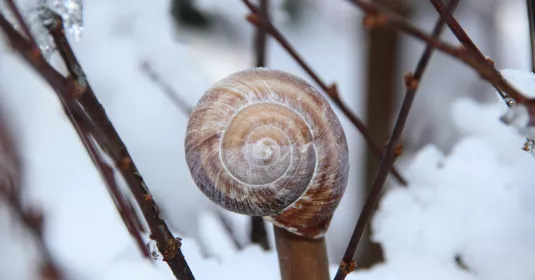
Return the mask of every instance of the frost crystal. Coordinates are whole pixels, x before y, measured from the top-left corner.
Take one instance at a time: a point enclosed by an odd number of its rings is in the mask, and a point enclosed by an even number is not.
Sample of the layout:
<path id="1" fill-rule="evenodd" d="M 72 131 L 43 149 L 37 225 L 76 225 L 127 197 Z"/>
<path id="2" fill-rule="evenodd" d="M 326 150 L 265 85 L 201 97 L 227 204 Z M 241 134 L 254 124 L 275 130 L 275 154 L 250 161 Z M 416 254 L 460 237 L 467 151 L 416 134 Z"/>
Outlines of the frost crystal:
<path id="1" fill-rule="evenodd" d="M 534 121 L 531 115 L 532 114 L 525 105 L 516 103 L 515 100 L 507 96 L 504 100 L 509 108 L 505 114 L 501 116 L 500 120 L 504 123 L 511 126 L 519 133 L 527 138 L 526 142 L 524 145 L 523 150 L 529 152 L 533 155 L 535 155 L 535 142 L 531 139 L 535 139 L 535 130 Z M 529 98 L 535 98 L 535 74 L 531 72 L 523 71 L 512 69 L 505 69 L 500 71 L 504 78 Z"/>
<path id="2" fill-rule="evenodd" d="M 535 156 L 535 141 L 528 138 L 526 138 L 526 141 L 522 149 L 527 152 L 528 152 L 534 156 Z"/>
<path id="3" fill-rule="evenodd" d="M 535 128 L 530 122 L 530 116 L 527 108 L 522 104 L 516 104 L 511 106 L 507 111 L 500 119 L 505 124 L 509 125 L 515 129 L 522 135 L 527 137 L 531 139 L 535 139 Z"/>
<path id="4" fill-rule="evenodd" d="M 154 240 L 150 240 L 146 245 L 149 252 L 153 260 L 163 260 L 163 257 L 159 251 L 157 246 L 157 242 Z"/>
<path id="5" fill-rule="evenodd" d="M 527 108 L 522 104 L 516 104 L 512 106 L 507 110 L 507 112 L 499 119 L 506 124 L 511 126 L 517 129 L 522 129 L 526 127 L 529 123 L 529 116 Z"/>
<path id="6" fill-rule="evenodd" d="M 83 29 L 83 19 L 82 15 L 83 5 L 82 0 L 40 0 L 40 4 L 39 6 L 48 8 L 61 16 L 63 20 L 65 30 L 74 36 L 75 40 L 79 40 Z"/>
<path id="7" fill-rule="evenodd" d="M 32 1 L 24 1 L 24 5 L 20 6 L 22 12 L 34 38 L 45 58 L 48 60 L 55 50 L 55 45 L 53 39 L 46 28 L 46 24 L 51 24 L 53 20 L 51 12 L 58 14 L 62 19 L 64 24 L 63 26 L 67 34 L 73 35 L 75 40 L 79 40 L 83 27 L 83 22 L 82 13 L 83 7 L 82 0 L 34 0 Z M 20 30 L 21 28 L 12 15 L 8 13 L 10 20 L 16 29 Z"/>

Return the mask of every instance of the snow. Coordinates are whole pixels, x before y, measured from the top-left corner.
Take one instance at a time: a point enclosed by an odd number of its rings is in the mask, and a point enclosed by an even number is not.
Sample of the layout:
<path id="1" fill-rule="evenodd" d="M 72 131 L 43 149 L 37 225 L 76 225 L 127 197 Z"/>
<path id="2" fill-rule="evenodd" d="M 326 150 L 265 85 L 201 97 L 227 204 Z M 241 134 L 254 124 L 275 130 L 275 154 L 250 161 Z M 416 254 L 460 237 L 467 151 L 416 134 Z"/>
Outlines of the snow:
<path id="1" fill-rule="evenodd" d="M 387 191 L 373 220 L 373 237 L 385 250 L 386 262 L 350 275 L 347 279 L 521 279 L 535 278 L 535 218 L 533 176 L 533 156 L 521 150 L 525 138 L 499 120 L 507 110 L 501 101 L 483 105 L 459 96 L 485 94 L 491 87 L 473 87 L 476 76 L 463 66 L 453 67 L 454 62 L 442 55 L 435 55 L 424 79 L 411 116 L 407 140 L 421 145 L 406 165 L 400 165 L 411 185 L 407 188 L 395 187 Z M 213 39 L 181 29 L 177 32 L 168 12 L 169 1 L 93 0 L 84 2 L 84 29 L 79 41 L 72 44 L 95 92 L 128 148 L 175 235 L 183 237 L 183 252 L 197 279 L 279 279 L 279 272 L 276 252 L 266 252 L 248 242 L 249 218 L 222 211 L 201 194 L 193 184 L 184 161 L 183 146 L 187 118 L 178 111 L 141 70 L 139 65 L 146 60 L 193 107 L 205 90 L 217 79 L 252 65 L 251 40 L 253 29 L 243 18 L 248 13 L 240 1 L 200 1 L 200 6 L 212 13 L 232 15 L 222 20 Z M 61 265 L 73 279 L 174 279 L 166 263 L 143 259 L 117 212 L 103 183 L 65 115 L 55 95 L 41 79 L 1 41 L 0 46 L 0 98 L 7 106 L 10 120 L 19 131 L 26 173 L 27 203 L 40 206 L 45 213 L 46 240 Z M 288 38 L 327 82 L 337 81 L 342 97 L 356 113 L 363 115 L 364 106 L 359 93 L 364 87 L 361 76 L 365 52 L 362 48 L 363 32 L 357 25 L 362 14 L 345 2 L 335 5 L 314 1 L 308 15 L 309 26 L 298 29 L 288 23 L 276 4 L 274 20 Z M 348 120 L 335 108 L 349 139 L 352 169 L 348 189 L 334 217 L 327 239 L 332 276 L 349 239 L 360 204 L 360 194 L 363 141 Z M 0 279 L 33 279 L 37 254 L 28 237 L 4 207 L 0 207 Z M 309 78 L 276 43 L 269 40 L 268 66 Z M 533 74 L 518 70 L 503 70 L 503 75 L 528 96 L 535 96 Z M 223 229 L 219 214 L 228 219 L 243 250 L 238 250 Z M 406 65 L 413 65 L 422 48 L 407 43 Z M 513 55 L 511 50 L 506 59 L 523 62 L 526 54 Z M 469 270 L 461 269 L 455 262 L 459 255 Z M 480 22 L 467 12 L 460 15 L 470 19 L 469 23 Z M 429 29 L 434 18 L 420 19 Z M 468 30 L 479 39 L 484 31 Z M 518 27 L 520 16 L 507 23 Z M 51 61 L 64 71 L 56 55 Z M 268 236 L 273 245 L 272 231 Z"/>
<path id="2" fill-rule="evenodd" d="M 502 121 L 514 128 L 522 135 L 531 139 L 535 139 L 535 128 L 532 124 L 533 122 L 528 109 L 524 104 L 515 103 L 507 110 L 501 118 Z M 505 69 L 501 71 L 502 76 L 524 95 L 529 98 L 535 97 L 535 74 L 514 69 Z M 497 98 L 501 99 L 499 95 L 497 93 Z"/>
<path id="3" fill-rule="evenodd" d="M 467 99 L 456 101 L 451 111 L 455 124 L 465 135 L 446 156 L 430 144 L 419 152 L 405 173 L 411 183 L 407 189 L 399 187 L 389 191 L 382 200 L 380 208 L 373 221 L 374 239 L 382 244 L 385 251 L 386 263 L 364 273 L 372 279 L 389 279 L 387 275 L 397 275 L 398 279 L 428 279 L 435 273 L 434 279 L 532 279 L 535 275 L 535 270 L 529 263 L 535 261 L 535 241 L 532 237 L 535 232 L 535 207 L 528 201 L 535 193 L 532 185 L 535 175 L 531 171 L 535 166 L 532 156 L 520 149 L 524 139 L 498 120 L 503 109 L 501 104 L 480 105 Z M 456 265 L 454 260 L 458 254 L 469 269 L 468 273 Z M 417 264 L 425 270 L 406 268 Z"/>

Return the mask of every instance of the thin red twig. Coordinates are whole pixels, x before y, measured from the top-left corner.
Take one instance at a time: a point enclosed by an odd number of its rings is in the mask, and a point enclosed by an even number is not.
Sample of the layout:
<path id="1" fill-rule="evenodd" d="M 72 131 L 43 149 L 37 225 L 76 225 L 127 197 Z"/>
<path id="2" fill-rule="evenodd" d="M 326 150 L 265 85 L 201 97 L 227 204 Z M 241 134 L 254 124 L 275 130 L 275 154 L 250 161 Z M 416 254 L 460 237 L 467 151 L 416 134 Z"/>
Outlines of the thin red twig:
<path id="1" fill-rule="evenodd" d="M 496 76 L 498 76 L 503 80 L 504 80 L 500 73 L 494 66 L 492 61 L 486 58 L 484 54 L 480 50 L 471 39 L 459 23 L 453 16 L 451 13 L 444 9 L 443 1 L 437 0 L 430 0 L 431 3 L 440 15 L 440 16 L 444 18 L 449 28 L 458 40 L 461 42 L 465 49 L 473 52 L 476 58 L 480 59 L 482 63 L 488 63 L 490 69 L 494 70 Z M 505 101 L 507 97 L 497 86 L 494 86 L 496 90 Z M 510 102 L 506 102 L 507 105 L 510 106 Z"/>
<path id="2" fill-rule="evenodd" d="M 160 74 L 153 69 L 148 61 L 144 61 L 140 66 L 141 70 L 157 85 L 161 88 L 164 93 L 169 97 L 177 109 L 183 113 L 186 118 L 189 118 L 193 109 L 180 95 L 180 94 L 173 89 L 160 75 Z M 242 250 L 242 246 L 236 236 L 231 225 L 224 216 L 219 213 L 218 216 L 223 226 L 232 240 L 235 246 L 238 250 Z M 264 220 L 260 217 L 259 217 L 262 222 Z M 253 220 L 257 217 L 253 217 L 252 216 Z"/>
<path id="3" fill-rule="evenodd" d="M 26 22 L 19 9 L 18 9 L 14 0 L 5 0 L 5 1 L 9 7 L 13 12 L 17 21 L 21 27 L 24 33 L 28 38 L 32 45 L 37 46 L 37 45 L 29 27 L 26 23 Z"/>
<path id="4" fill-rule="evenodd" d="M 120 190 L 113 173 L 113 168 L 107 164 L 97 150 L 96 144 L 90 138 L 89 133 L 83 133 L 84 143 L 85 144 L 91 158 L 99 171 L 107 186 L 111 196 L 129 232 L 134 239 L 138 248 L 147 259 L 152 259 L 150 253 L 147 249 L 146 245 L 141 235 L 144 230 L 138 217 L 127 201 L 124 195 Z"/>
<path id="5" fill-rule="evenodd" d="M 402 133 L 413 103 L 419 83 L 429 62 L 434 49 L 432 45 L 428 45 L 421 57 L 413 74 L 409 73 L 406 77 L 405 82 L 407 90 L 395 125 L 391 136 L 388 142 L 386 153 L 381 159 L 379 169 L 375 177 L 372 187 L 356 225 L 351 238 L 336 275 L 334 279 L 339 280 L 345 279 L 346 275 L 356 268 L 356 263 L 353 259 L 353 257 L 368 223 L 373 213 L 379 198 L 388 173 L 397 156 L 396 152 Z M 433 30 L 433 37 L 438 38 L 442 32 L 445 22 L 442 18 L 439 18 Z M 458 0 L 451 0 L 446 9 L 452 10 L 456 7 Z"/>
<path id="6" fill-rule="evenodd" d="M 65 279 L 64 274 L 54 259 L 46 242 L 43 231 L 45 216 L 43 212 L 35 206 L 24 205 L 22 198 L 22 187 L 23 169 L 19 152 L 13 137 L 12 131 L 7 123 L 4 122 L 5 118 L 0 118 L 0 158 L 2 163 L 0 166 L 0 201 L 4 201 L 10 209 L 14 216 L 31 235 L 36 245 L 38 254 L 40 255 L 39 274 L 40 278 L 44 280 L 58 280 Z"/>
<path id="7" fill-rule="evenodd" d="M 0 26 L 10 43 L 23 57 L 49 84 L 56 91 L 58 98 L 63 99 L 68 107 L 66 111 L 71 111 L 75 117 L 86 125 L 92 136 L 102 148 L 112 159 L 126 181 L 136 200 L 151 231 L 151 239 L 155 240 L 160 251 L 176 278 L 185 280 L 194 279 L 193 275 L 182 253 L 180 238 L 174 237 L 163 219 L 153 198 L 122 141 L 109 120 L 102 106 L 98 101 L 87 81 L 84 73 L 64 35 L 62 18 L 50 11 L 52 17 L 48 27 L 60 53 L 72 77 L 66 78 L 59 73 L 49 64 L 45 61 L 38 48 L 34 46 L 16 31 L 0 12 Z"/>
<path id="8" fill-rule="evenodd" d="M 288 41 L 268 19 L 263 19 L 259 9 L 248 0 L 242 0 L 253 13 L 246 18 L 258 28 L 263 27 L 288 53 L 318 85 L 326 94 L 340 109 L 361 133 L 378 158 L 382 157 L 385 150 L 375 143 L 370 134 L 366 126 L 358 116 L 352 112 L 346 104 L 341 99 L 336 84 L 327 85 L 312 69 L 304 60 Z M 399 182 L 403 185 L 407 185 L 406 181 L 397 170 L 394 166 L 391 171 Z"/>
<path id="9" fill-rule="evenodd" d="M 509 97 L 520 103 L 527 104 L 531 101 L 499 75 L 497 75 L 496 70 L 489 62 L 484 62 L 479 58 L 474 56 L 474 52 L 464 48 L 456 47 L 432 37 L 413 25 L 403 18 L 387 11 L 375 3 L 359 0 L 348 0 L 357 6 L 367 14 L 364 21 L 365 26 L 369 28 L 386 27 L 405 33 L 413 37 L 421 40 L 425 43 L 465 63 L 477 72 L 480 76 L 491 84 L 499 89 Z"/>
<path id="10" fill-rule="evenodd" d="M 161 78 L 159 74 L 153 69 L 148 61 L 143 61 L 140 66 L 141 70 L 157 85 L 161 88 L 162 92 L 169 98 L 174 106 L 188 117 L 190 116 L 192 111 L 192 107 L 165 81 Z"/>

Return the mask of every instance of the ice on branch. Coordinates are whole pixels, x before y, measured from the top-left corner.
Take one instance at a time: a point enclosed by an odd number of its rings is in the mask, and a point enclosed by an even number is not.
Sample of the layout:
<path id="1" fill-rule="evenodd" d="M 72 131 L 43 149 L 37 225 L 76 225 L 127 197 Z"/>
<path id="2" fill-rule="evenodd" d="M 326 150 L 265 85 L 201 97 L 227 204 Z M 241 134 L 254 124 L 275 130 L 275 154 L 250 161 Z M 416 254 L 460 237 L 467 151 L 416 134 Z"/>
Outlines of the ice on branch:
<path id="1" fill-rule="evenodd" d="M 45 7 L 53 11 L 61 16 L 63 20 L 65 30 L 69 33 L 73 35 L 76 40 L 79 40 L 83 29 L 83 5 L 82 0 L 41 0 L 40 6 Z"/>
<path id="2" fill-rule="evenodd" d="M 510 105 L 507 111 L 499 118 L 502 122 L 512 127 L 523 136 L 528 138 L 523 150 L 532 151 L 531 140 L 529 139 L 535 139 L 535 108 L 531 108 L 531 106 L 523 104 L 519 104 L 513 101 L 507 103 Z M 507 69 L 500 71 L 502 76 L 516 88 L 525 95 L 530 98 L 535 98 L 535 75 L 531 72 L 523 71 L 512 69 Z"/>
<path id="3" fill-rule="evenodd" d="M 48 60 L 55 50 L 54 42 L 46 27 L 53 20 L 52 16 L 52 12 L 58 14 L 63 19 L 63 26 L 67 34 L 73 35 L 75 40 L 79 40 L 83 29 L 83 5 L 82 0 L 28 0 L 24 1 L 18 1 L 19 6 L 34 38 L 46 59 Z M 14 19 L 13 15 L 8 13 L 8 15 L 15 28 L 21 29 Z M 9 10 L 4 7 L 3 10 Z"/>

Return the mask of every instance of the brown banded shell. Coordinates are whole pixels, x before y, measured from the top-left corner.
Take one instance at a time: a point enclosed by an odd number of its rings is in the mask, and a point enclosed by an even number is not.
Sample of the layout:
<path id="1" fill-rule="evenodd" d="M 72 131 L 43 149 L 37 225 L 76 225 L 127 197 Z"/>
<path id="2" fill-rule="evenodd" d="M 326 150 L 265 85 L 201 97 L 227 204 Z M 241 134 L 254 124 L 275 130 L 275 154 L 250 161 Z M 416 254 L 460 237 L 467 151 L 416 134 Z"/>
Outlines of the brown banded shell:
<path id="1" fill-rule="evenodd" d="M 346 188 L 349 168 L 347 142 L 341 124 L 329 104 L 312 85 L 293 75 L 280 71 L 258 68 L 238 72 L 219 81 L 204 94 L 190 117 L 185 143 L 186 159 L 192 176 L 199 189 L 211 200 L 227 210 L 252 216 L 262 216 L 267 220 L 296 234 L 314 238 L 323 236 Z"/>

